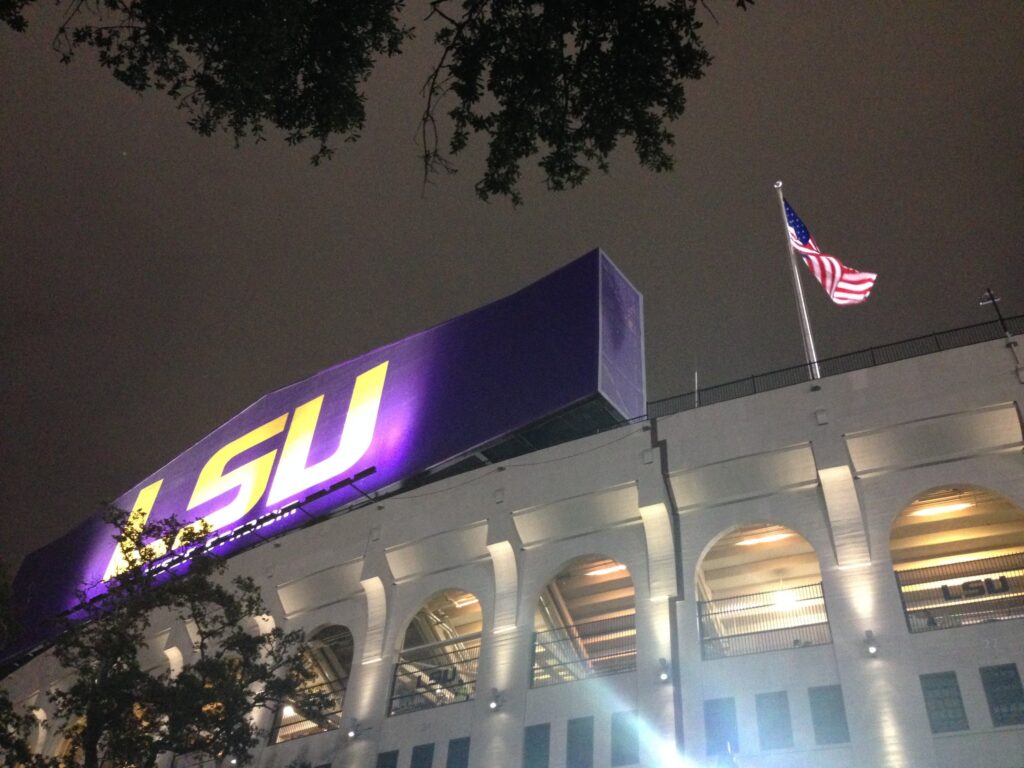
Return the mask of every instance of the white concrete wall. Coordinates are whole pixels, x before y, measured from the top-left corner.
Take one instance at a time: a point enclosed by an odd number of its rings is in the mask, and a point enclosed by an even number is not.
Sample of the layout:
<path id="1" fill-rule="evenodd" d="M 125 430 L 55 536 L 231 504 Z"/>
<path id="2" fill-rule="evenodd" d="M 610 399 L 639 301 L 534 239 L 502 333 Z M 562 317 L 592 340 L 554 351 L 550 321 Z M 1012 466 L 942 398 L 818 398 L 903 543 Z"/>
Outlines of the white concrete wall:
<path id="1" fill-rule="evenodd" d="M 434 767 L 444 766 L 449 739 L 471 736 L 471 766 L 520 766 L 524 726 L 551 722 L 551 768 L 564 766 L 566 723 L 572 717 L 595 717 L 595 767 L 610 766 L 610 720 L 613 712 L 637 709 L 643 718 L 644 766 L 671 765 L 660 752 L 675 740 L 672 686 L 658 683 L 659 658 L 673 658 L 680 681 L 687 765 L 706 765 L 703 707 L 706 698 L 735 697 L 739 724 L 739 766 L 1020 767 L 1024 753 L 1024 727 L 993 728 L 978 674 L 979 666 L 1014 662 L 1024 671 L 1023 622 L 1015 621 L 913 635 L 907 631 L 887 549 L 891 522 L 911 500 L 930 488 L 968 483 L 990 488 L 1024 507 L 1024 474 L 1018 406 L 1024 391 L 1002 342 L 993 342 L 826 379 L 666 417 L 655 425 L 632 425 L 444 480 L 290 534 L 233 558 L 230 570 L 257 578 L 277 626 L 315 631 L 326 624 L 344 624 L 355 637 L 355 659 L 344 710 L 363 730 L 354 742 L 338 731 L 263 748 L 258 765 L 280 767 L 297 758 L 336 767 L 373 768 L 378 752 L 397 748 L 404 768 L 415 744 L 435 743 Z M 721 535 L 738 525 L 762 521 L 786 525 L 808 538 L 819 558 L 834 644 L 711 661 L 701 661 L 694 583 L 701 556 Z M 564 563 L 595 552 L 627 563 L 637 588 L 637 672 L 532 690 L 529 686 L 534 611 L 539 593 Z M 390 679 L 407 623 L 432 593 L 444 588 L 464 589 L 479 597 L 485 620 L 476 701 L 387 718 Z M 970 723 L 969 732 L 932 736 L 917 679 L 921 673 L 956 670 Z M 825 747 L 815 745 L 806 689 L 831 683 L 843 686 L 852 743 Z M 794 729 L 794 748 L 768 752 L 759 750 L 754 695 L 783 689 L 788 695 Z M 16 699 L 48 711 L 46 692 L 62 675 L 45 654 L 3 681 Z M 191 654 L 186 628 L 154 622 L 160 652 Z M 865 656 L 862 636 L 870 628 L 881 643 L 878 659 Z M 486 707 L 490 688 L 502 690 L 505 704 L 495 713 Z M 676 515 L 680 540 L 673 543 L 671 515 Z M 676 596 L 676 559 L 684 577 Z M 663 458 L 671 480 L 666 484 L 660 469 Z M 676 599 L 674 629 L 669 603 Z"/>

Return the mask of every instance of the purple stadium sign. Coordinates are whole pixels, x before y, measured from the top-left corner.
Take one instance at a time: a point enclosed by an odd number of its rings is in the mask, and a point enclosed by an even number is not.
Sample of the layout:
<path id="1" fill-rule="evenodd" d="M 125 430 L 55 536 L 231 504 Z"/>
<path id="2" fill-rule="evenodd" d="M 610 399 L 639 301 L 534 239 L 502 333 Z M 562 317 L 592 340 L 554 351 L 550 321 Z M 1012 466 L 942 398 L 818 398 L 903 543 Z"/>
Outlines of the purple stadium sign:
<path id="1" fill-rule="evenodd" d="M 307 379 L 268 394 L 117 499 L 115 504 L 139 519 L 158 521 L 174 516 L 188 527 L 204 524 L 210 531 L 205 545 L 226 555 L 341 508 L 366 494 L 391 488 L 433 468 L 441 467 L 595 398 L 618 419 L 635 419 L 646 411 L 641 296 L 602 252 L 595 250 L 517 293 L 428 330 L 334 366 Z M 26 558 L 12 586 L 25 636 L 4 651 L 8 658 L 48 637 L 45 620 L 75 606 L 79 589 L 97 595 L 106 579 L 126 565 L 110 526 L 97 517 Z"/>

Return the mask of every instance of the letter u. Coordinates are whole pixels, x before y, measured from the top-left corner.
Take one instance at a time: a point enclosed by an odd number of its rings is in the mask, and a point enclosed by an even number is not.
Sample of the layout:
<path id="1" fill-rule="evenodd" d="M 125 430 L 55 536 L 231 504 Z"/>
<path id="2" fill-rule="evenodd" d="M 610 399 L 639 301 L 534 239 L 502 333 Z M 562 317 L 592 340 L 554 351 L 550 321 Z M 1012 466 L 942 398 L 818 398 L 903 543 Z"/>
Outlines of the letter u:
<path id="1" fill-rule="evenodd" d="M 311 466 L 306 466 L 309 456 L 324 396 L 320 396 L 296 408 L 267 500 L 268 506 L 272 506 L 346 474 L 366 452 L 372 441 L 388 365 L 387 361 L 363 373 L 356 379 L 338 446 L 333 454 Z"/>

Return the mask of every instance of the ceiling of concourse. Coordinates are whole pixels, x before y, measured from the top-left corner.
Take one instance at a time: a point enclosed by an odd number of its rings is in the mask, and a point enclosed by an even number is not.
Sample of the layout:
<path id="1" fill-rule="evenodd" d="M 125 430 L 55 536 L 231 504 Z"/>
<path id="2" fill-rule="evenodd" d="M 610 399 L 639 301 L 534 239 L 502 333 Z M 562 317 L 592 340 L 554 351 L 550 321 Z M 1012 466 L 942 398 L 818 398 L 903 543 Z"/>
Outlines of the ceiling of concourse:
<path id="1" fill-rule="evenodd" d="M 594 556 L 574 561 L 553 579 L 543 593 L 538 608 L 537 629 L 574 625 L 632 615 L 635 611 L 635 591 L 630 573 L 624 564 L 599 556 Z"/>
<path id="2" fill-rule="evenodd" d="M 407 649 L 457 638 L 462 638 L 478 634 L 482 631 L 483 623 L 482 612 L 478 598 L 474 594 L 458 590 L 445 590 L 436 594 L 420 609 L 407 628 L 403 647 Z"/>
<path id="3" fill-rule="evenodd" d="M 810 543 L 799 534 L 784 526 L 760 523 L 739 527 L 720 539 L 705 555 L 698 570 L 698 589 L 700 600 L 710 600 L 787 589 L 820 582 L 821 576 L 818 557 Z"/>
<path id="4" fill-rule="evenodd" d="M 934 491 L 920 497 L 907 507 L 893 525 L 890 541 L 892 560 L 898 571 L 967 561 L 1024 551 L 1024 512 L 1002 496 L 982 488 L 956 487 Z"/>

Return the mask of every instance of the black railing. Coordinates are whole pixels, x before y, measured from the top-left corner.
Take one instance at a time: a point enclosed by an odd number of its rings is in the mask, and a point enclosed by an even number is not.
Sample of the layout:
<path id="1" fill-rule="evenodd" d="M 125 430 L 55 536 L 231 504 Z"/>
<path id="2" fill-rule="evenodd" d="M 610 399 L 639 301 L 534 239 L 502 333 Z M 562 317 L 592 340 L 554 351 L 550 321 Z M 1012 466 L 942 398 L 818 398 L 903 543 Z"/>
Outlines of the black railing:
<path id="1" fill-rule="evenodd" d="M 698 601 L 698 614 L 701 637 L 702 657 L 707 660 L 827 644 L 832 642 L 821 584 L 810 585 L 708 601 Z"/>
<path id="2" fill-rule="evenodd" d="M 979 343 L 1005 338 L 1006 334 L 998 321 L 992 321 L 927 335 L 817 361 L 822 378 Z M 709 405 L 797 384 L 806 383 L 812 380 L 810 369 L 807 363 L 771 372 L 753 375 L 746 378 L 662 399 L 648 403 L 647 414 L 649 418 L 657 418 Z M 1024 335 L 1024 314 L 1005 319 L 1010 335 Z"/>
<path id="3" fill-rule="evenodd" d="M 938 566 L 899 571 L 895 574 L 904 608 L 909 632 L 916 633 L 977 624 L 987 622 L 1024 618 L 1024 552 Z"/>
<path id="4" fill-rule="evenodd" d="M 531 687 L 538 687 L 636 670 L 636 641 L 635 614 L 566 626 L 535 633 Z"/>
<path id="5" fill-rule="evenodd" d="M 480 651 L 480 640 L 475 636 L 465 640 L 449 641 L 403 652 L 395 668 L 392 685 L 389 714 L 393 715 L 467 701 L 475 696 L 477 669 Z"/>

